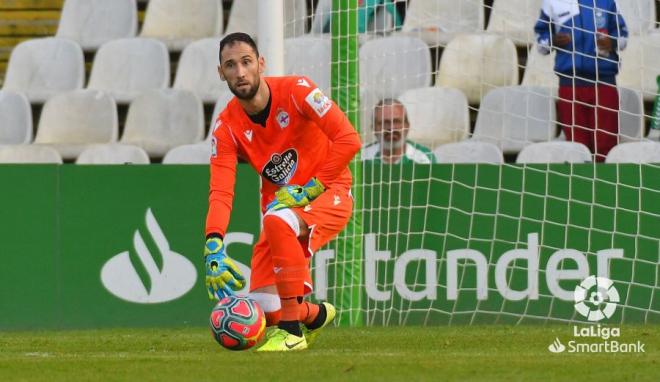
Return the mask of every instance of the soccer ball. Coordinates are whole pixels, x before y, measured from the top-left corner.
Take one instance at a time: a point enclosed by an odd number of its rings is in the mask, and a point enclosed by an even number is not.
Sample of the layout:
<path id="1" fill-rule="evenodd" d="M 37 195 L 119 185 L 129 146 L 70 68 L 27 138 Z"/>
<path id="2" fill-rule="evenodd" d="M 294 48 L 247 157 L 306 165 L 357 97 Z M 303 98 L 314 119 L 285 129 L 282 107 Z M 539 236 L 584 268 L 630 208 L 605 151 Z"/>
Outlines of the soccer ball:
<path id="1" fill-rule="evenodd" d="M 231 350 L 244 350 L 252 347 L 259 342 L 264 335 L 266 330 L 266 322 L 265 315 L 261 307 L 253 300 L 247 297 L 237 296 L 232 296 L 221 299 L 213 309 L 210 318 L 210 325 L 213 336 L 218 343 L 225 348 Z"/>

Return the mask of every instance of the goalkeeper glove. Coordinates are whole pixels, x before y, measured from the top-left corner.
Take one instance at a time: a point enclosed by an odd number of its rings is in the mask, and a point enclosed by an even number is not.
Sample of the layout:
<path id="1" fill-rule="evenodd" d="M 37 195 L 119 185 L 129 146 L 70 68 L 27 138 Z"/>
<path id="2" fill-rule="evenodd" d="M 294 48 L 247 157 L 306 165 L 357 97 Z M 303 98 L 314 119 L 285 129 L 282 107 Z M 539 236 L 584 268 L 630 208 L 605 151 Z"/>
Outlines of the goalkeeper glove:
<path id="1" fill-rule="evenodd" d="M 219 300 L 223 298 L 234 294 L 233 290 L 238 290 L 243 288 L 245 284 L 245 279 L 236 265 L 224 252 L 224 245 L 221 238 L 216 237 L 207 238 L 204 251 L 205 259 L 206 279 L 205 281 L 210 301 L 217 298 Z"/>
<path id="2" fill-rule="evenodd" d="M 316 178 L 312 178 L 302 187 L 297 185 L 287 186 L 281 188 L 275 192 L 275 199 L 267 206 L 267 210 L 278 210 L 284 208 L 303 207 L 320 195 L 325 189 L 323 185 Z"/>

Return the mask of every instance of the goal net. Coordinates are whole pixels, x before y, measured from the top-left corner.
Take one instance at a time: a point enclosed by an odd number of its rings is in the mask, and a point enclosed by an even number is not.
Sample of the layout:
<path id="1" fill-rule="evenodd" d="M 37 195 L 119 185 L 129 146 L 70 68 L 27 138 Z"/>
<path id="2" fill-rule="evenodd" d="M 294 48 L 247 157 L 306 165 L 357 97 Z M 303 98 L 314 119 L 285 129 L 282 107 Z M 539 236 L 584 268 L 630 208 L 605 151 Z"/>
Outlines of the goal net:
<path id="1" fill-rule="evenodd" d="M 619 133 L 612 134 L 621 152 L 604 163 L 593 163 L 593 149 L 568 142 L 557 107 L 559 79 L 554 72 L 555 49 L 548 55 L 540 54 L 533 29 L 541 10 L 541 0 L 383 1 L 318 0 L 285 24 L 301 23 L 309 32 L 285 40 L 285 72 L 307 75 L 345 110 L 362 136 L 364 147 L 354 165 L 355 218 L 343 234 L 312 258 L 316 299 L 333 301 L 340 309 L 340 324 L 358 325 L 523 323 L 534 322 L 587 322 L 590 318 L 576 310 L 576 288 L 591 275 L 611 279 L 619 298 L 605 292 L 602 284 L 590 289 L 582 296 L 592 311 L 611 303 L 617 307 L 604 323 L 660 323 L 660 165 L 627 163 L 642 160 L 660 163 L 649 154 L 658 148 L 658 130 L 651 129 L 660 66 L 660 32 L 656 31 L 655 5 L 652 0 L 617 0 L 630 32 L 624 50 L 606 57 L 585 54 L 585 59 L 612 62 L 620 66 L 616 89 L 618 108 L 598 107 L 614 114 Z M 605 10 L 581 10 L 595 19 L 617 17 Z M 604 126 L 607 116 L 599 111 L 591 113 L 592 126 Z M 619 146 L 634 142 L 646 142 L 628 151 Z M 594 85 L 607 84 L 596 77 Z"/>

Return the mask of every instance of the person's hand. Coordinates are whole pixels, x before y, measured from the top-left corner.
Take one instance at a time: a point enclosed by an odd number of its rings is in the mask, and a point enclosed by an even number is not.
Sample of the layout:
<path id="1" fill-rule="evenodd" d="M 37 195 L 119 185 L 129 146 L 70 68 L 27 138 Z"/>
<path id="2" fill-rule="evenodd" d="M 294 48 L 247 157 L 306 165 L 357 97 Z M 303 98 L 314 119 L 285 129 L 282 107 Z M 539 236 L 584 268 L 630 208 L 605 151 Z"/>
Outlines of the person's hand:
<path id="1" fill-rule="evenodd" d="M 600 52 L 607 53 L 611 52 L 613 47 L 612 40 L 608 35 L 601 34 L 597 34 L 597 43 L 598 51 Z"/>
<path id="2" fill-rule="evenodd" d="M 552 42 L 553 46 L 560 47 L 566 46 L 566 45 L 570 44 L 571 40 L 571 35 L 567 33 L 561 32 L 560 32 L 553 35 Z"/>
<path id="3" fill-rule="evenodd" d="M 233 295 L 235 290 L 239 290 L 243 288 L 245 284 L 245 279 L 236 265 L 225 253 L 224 249 L 224 245 L 221 239 L 217 237 L 212 237 L 206 240 L 204 251 L 206 275 L 205 283 L 207 288 L 208 295 L 210 300 L 217 299 L 219 300 L 225 297 Z"/>

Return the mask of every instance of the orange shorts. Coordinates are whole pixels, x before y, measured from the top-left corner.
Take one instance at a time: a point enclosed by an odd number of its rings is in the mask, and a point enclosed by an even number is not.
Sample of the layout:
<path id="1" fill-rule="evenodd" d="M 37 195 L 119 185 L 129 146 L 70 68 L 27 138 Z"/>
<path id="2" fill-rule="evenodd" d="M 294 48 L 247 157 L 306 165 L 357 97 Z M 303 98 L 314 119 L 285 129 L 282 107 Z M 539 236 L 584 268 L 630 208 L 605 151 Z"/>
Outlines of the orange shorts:
<path id="1" fill-rule="evenodd" d="M 327 190 L 307 206 L 292 209 L 309 227 L 310 232 L 307 237 L 299 238 L 299 242 L 308 260 L 308 270 L 305 280 L 305 294 L 312 293 L 313 286 L 309 264 L 309 260 L 313 254 L 345 228 L 352 214 L 353 206 L 353 200 L 348 189 L 337 188 Z M 275 284 L 275 279 L 272 260 L 270 254 L 270 250 L 263 231 L 262 231 L 254 248 L 251 263 L 250 291 Z"/>

